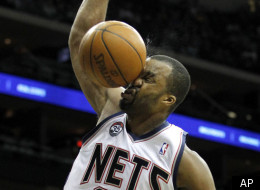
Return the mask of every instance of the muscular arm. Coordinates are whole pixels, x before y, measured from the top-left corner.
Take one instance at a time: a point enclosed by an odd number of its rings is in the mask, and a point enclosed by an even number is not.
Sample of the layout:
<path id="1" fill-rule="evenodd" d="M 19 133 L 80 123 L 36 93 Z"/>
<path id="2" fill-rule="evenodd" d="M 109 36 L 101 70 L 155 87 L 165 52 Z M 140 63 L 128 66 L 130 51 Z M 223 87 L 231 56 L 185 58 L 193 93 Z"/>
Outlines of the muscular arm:
<path id="1" fill-rule="evenodd" d="M 195 152 L 191 150 L 186 146 L 185 147 L 184 152 L 181 160 L 178 172 L 177 181 L 177 186 L 184 190 L 215 190 L 215 187 L 212 175 L 208 166 L 204 160 Z"/>
<path id="2" fill-rule="evenodd" d="M 69 45 L 73 69 L 83 92 L 91 105 L 98 115 L 99 116 L 103 115 L 105 117 L 120 110 L 118 105 L 122 89 L 120 88 L 109 89 L 102 86 L 91 81 L 88 76 L 84 71 L 81 66 L 79 62 L 78 52 L 81 41 L 86 32 L 94 25 L 105 20 L 108 4 L 109 0 L 83 0 L 83 1 L 79 9 L 73 24 L 71 30 L 69 38 Z"/>

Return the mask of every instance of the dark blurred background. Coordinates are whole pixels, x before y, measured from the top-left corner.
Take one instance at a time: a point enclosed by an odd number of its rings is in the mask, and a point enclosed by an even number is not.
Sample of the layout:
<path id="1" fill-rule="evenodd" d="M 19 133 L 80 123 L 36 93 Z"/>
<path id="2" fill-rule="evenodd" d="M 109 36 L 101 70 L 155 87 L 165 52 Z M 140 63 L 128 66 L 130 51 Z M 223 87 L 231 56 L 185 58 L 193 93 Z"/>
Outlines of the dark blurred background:
<path id="1" fill-rule="evenodd" d="M 182 62 L 188 69 L 192 78 L 192 87 L 186 100 L 175 112 L 185 115 L 260 133 L 260 0 L 160 0 L 133 0 L 129 1 L 111 0 L 108 12 L 107 20 L 119 20 L 127 22 L 138 30 L 148 45 L 149 54 L 165 54 L 174 57 Z M 0 94 L 0 190 L 7 190 L 37 190 L 58 190 L 62 188 L 78 151 L 81 138 L 96 122 L 96 116 L 92 114 L 59 107 Z M 70 28 L 82 0 L 0 0 L 0 72 L 19 76 L 74 89 L 80 90 L 71 66 L 67 42 Z M 187 144 L 204 158 L 212 171 L 215 182 L 218 190 L 227 190 L 231 189 L 232 176 L 241 175 L 260 175 L 260 152 L 234 147 L 189 136 Z"/>

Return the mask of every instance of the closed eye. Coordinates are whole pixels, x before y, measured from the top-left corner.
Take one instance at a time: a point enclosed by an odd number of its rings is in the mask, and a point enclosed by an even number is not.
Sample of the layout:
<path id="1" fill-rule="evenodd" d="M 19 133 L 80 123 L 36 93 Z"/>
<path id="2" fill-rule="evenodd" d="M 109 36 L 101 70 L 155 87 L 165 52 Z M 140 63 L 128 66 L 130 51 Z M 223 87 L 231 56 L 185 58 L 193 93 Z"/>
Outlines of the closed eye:
<path id="1" fill-rule="evenodd" d="M 155 82 L 155 77 L 154 79 L 155 74 L 151 72 L 146 72 L 148 73 L 145 73 L 142 77 L 143 80 L 148 83 L 152 83 Z"/>

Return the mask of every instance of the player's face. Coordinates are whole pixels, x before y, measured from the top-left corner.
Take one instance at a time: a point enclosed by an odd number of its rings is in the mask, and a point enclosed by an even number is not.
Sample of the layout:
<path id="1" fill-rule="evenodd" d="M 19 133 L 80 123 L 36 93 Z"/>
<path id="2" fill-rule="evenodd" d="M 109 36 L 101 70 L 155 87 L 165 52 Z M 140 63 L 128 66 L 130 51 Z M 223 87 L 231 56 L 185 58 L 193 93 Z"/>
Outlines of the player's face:
<path id="1" fill-rule="evenodd" d="M 127 113 L 149 113 L 147 112 L 153 113 L 158 111 L 162 111 L 163 107 L 162 100 L 163 96 L 166 94 L 167 86 L 167 79 L 171 73 L 171 67 L 163 62 L 151 59 L 147 59 L 146 66 L 143 73 L 131 84 L 127 87 L 124 93 L 121 94 L 122 98 L 120 101 L 120 108 Z"/>

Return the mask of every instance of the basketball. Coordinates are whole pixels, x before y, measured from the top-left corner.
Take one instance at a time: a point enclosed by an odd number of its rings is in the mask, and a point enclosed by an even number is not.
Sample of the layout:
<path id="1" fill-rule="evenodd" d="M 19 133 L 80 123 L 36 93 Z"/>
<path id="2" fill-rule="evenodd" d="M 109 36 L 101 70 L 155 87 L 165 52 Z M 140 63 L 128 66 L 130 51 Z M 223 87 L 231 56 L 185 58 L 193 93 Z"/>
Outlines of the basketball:
<path id="1" fill-rule="evenodd" d="M 103 86 L 113 88 L 115 87 L 126 86 L 137 78 L 140 74 L 144 68 L 145 64 L 146 56 L 146 49 L 145 44 L 142 38 L 138 32 L 131 26 L 123 22 L 117 21 L 106 21 L 98 24 L 92 27 L 84 36 L 81 42 L 79 50 L 79 57 L 80 63 L 85 73 L 89 76 L 91 80 L 97 82 Z"/>

